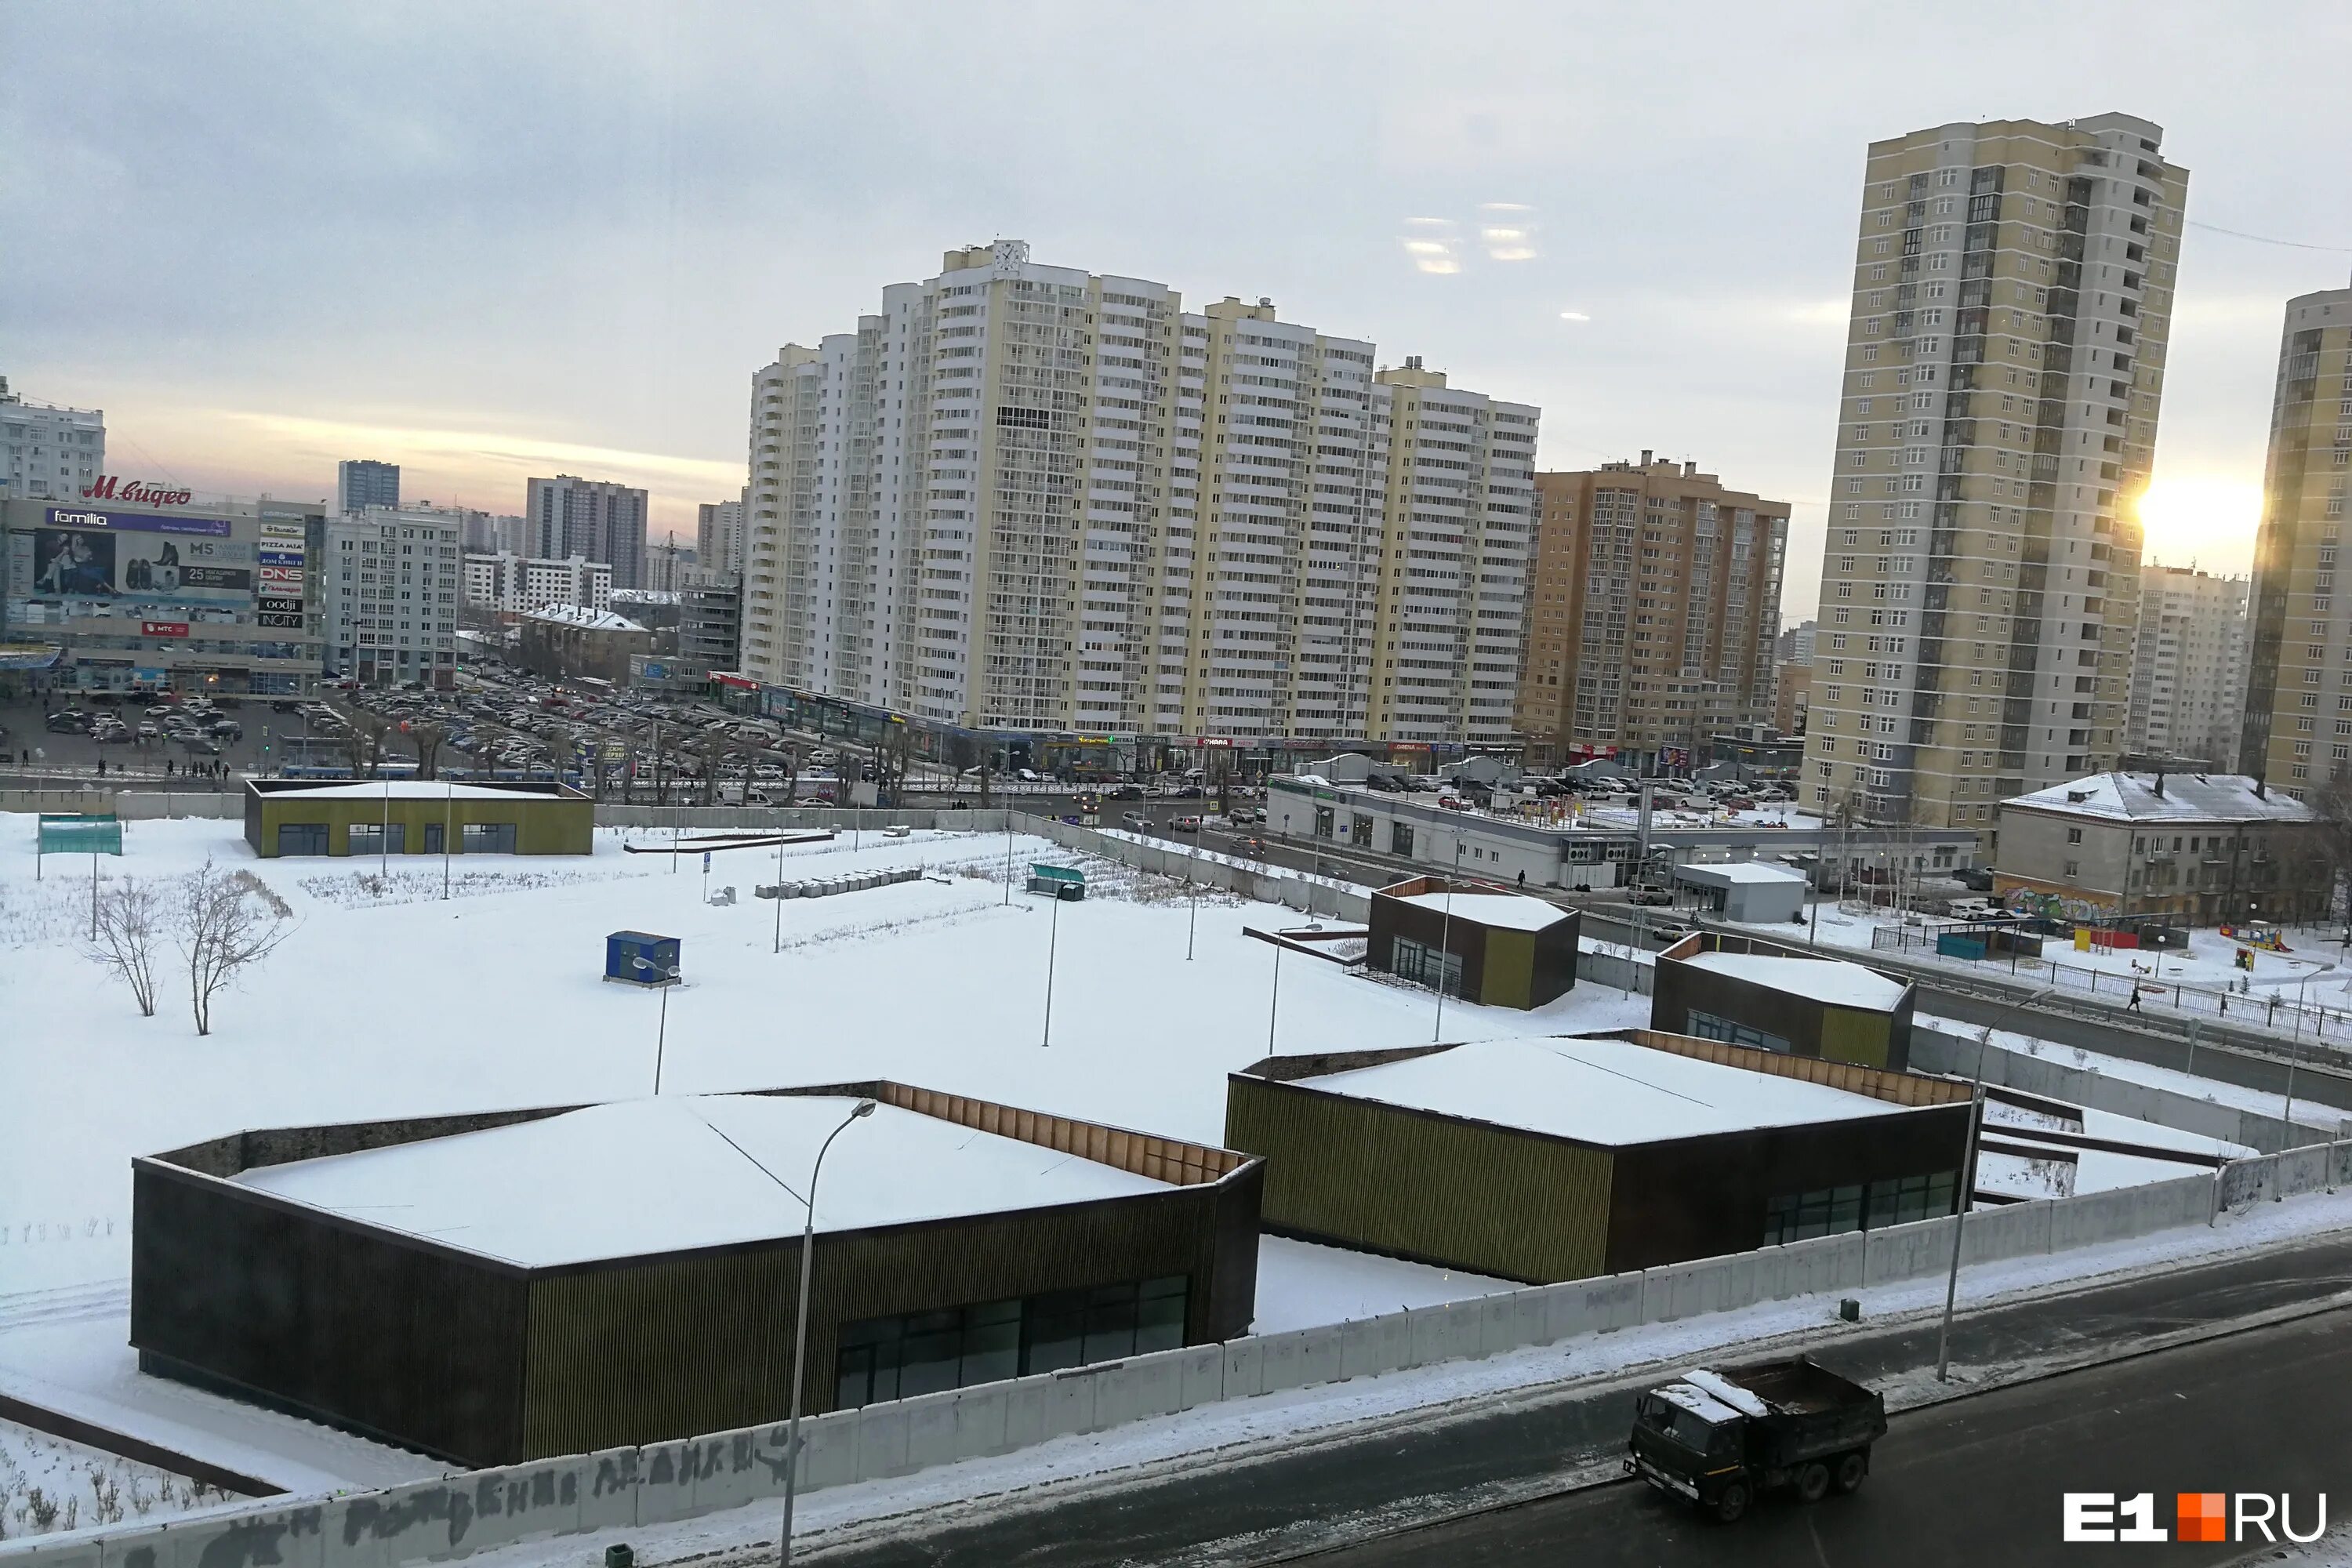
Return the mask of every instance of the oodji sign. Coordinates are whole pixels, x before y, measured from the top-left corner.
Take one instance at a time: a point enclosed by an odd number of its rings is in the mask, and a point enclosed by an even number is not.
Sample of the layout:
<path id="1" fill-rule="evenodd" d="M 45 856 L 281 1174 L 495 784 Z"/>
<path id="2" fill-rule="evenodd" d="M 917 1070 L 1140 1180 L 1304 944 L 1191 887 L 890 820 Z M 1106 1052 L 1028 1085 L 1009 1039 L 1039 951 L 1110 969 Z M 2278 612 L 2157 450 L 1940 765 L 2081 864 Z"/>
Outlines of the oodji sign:
<path id="1" fill-rule="evenodd" d="M 91 485 L 83 489 L 80 493 L 84 499 L 156 504 L 185 504 L 193 500 L 193 492 L 186 489 L 166 489 L 139 479 L 124 480 L 114 475 L 102 475 Z"/>

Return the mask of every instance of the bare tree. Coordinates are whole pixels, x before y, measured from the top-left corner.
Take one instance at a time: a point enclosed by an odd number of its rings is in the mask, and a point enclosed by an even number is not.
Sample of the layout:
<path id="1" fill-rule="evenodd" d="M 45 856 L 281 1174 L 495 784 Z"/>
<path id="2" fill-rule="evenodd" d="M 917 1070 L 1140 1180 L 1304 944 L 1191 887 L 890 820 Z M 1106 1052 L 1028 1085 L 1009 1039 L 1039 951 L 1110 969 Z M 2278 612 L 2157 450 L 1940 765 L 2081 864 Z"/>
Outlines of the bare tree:
<path id="1" fill-rule="evenodd" d="M 961 731 L 955 731 L 947 735 L 941 759 L 952 772 L 954 792 L 960 794 L 963 775 L 980 763 L 980 748 L 974 737 Z"/>
<path id="2" fill-rule="evenodd" d="M 356 776 L 373 776 L 381 763 L 390 726 L 387 721 L 373 712 L 349 702 L 338 701 L 331 705 L 345 725 L 342 738 L 344 749 Z"/>
<path id="3" fill-rule="evenodd" d="M 797 805 L 797 784 L 800 768 L 800 754 L 798 746 L 787 743 L 777 748 L 782 760 L 781 766 L 784 775 L 784 803 L 789 806 Z"/>
<path id="4" fill-rule="evenodd" d="M 130 987 L 143 1016 L 154 1016 L 156 998 L 155 952 L 162 935 L 165 900 L 152 884 L 127 878 L 110 884 L 98 901 L 95 913 L 96 933 L 85 946 L 89 958 L 120 975 Z"/>
<path id="5" fill-rule="evenodd" d="M 221 872 L 208 858 L 201 869 L 185 880 L 179 899 L 177 943 L 188 964 L 193 1012 L 198 1036 L 208 1035 L 213 998 L 244 969 L 268 956 L 290 932 L 290 908 L 251 871 Z"/>
<path id="6" fill-rule="evenodd" d="M 420 720 L 413 721 L 407 726 L 407 737 L 415 752 L 420 780 L 430 780 L 437 777 L 437 758 L 447 736 L 445 727 L 438 722 Z"/>

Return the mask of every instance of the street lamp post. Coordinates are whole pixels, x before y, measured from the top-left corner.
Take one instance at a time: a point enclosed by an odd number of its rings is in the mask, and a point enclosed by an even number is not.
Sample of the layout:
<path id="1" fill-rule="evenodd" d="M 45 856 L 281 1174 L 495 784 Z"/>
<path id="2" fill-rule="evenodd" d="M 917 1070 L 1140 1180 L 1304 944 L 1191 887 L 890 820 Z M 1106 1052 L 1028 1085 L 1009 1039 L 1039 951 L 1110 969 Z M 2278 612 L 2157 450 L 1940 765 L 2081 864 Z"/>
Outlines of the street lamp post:
<path id="1" fill-rule="evenodd" d="M 1986 1097 L 1984 1076 L 1985 1055 L 1994 1031 L 1991 1024 L 1987 1024 L 1979 1039 L 1969 1129 L 1962 1164 L 1958 1175 L 1957 1204 L 1946 1300 L 1938 1332 L 1937 1376 L 1939 1382 L 1948 1381 L 1949 1348 L 1965 1221 L 1973 1199 L 1973 1173 Z M 2011 1012 L 2050 998 L 2055 987 L 2040 990 L 2011 1005 Z"/>
<path id="2" fill-rule="evenodd" d="M 806 1322 L 810 1292 L 814 1197 L 824 1159 L 833 1141 L 854 1121 L 872 1115 L 877 1104 L 872 1099 L 860 1099 L 845 1120 L 824 1141 L 812 1167 L 802 1248 L 791 1408 L 788 1422 L 785 1480 L 779 1562 L 789 1568 L 792 1552 L 792 1531 L 796 1489 L 799 1436 L 806 1342 Z"/>
<path id="3" fill-rule="evenodd" d="M 675 965 L 663 968 L 638 955 L 631 960 L 633 967 L 641 973 L 658 973 L 662 978 L 657 1037 L 656 1068 L 653 1094 L 659 1097 L 666 1045 L 666 1017 L 667 991 L 680 977 L 680 968 Z"/>
<path id="4" fill-rule="evenodd" d="M 1057 948 L 1058 908 L 1062 900 L 1057 887 L 1052 897 L 1049 924 L 1049 951 L 1041 1047 L 1050 1047 L 1051 1016 L 1055 962 Z"/>
<path id="5" fill-rule="evenodd" d="M 1450 958 L 1450 923 L 1454 880 L 1459 877 L 1461 858 L 1465 845 L 1457 829 L 1454 856 L 1454 871 L 1447 883 L 1435 987 L 1437 997 L 1433 1030 L 1433 1043 L 1438 1043 L 1441 1037 L 1446 968 Z"/>
<path id="6" fill-rule="evenodd" d="M 1272 989 L 1270 1003 L 1267 1052 L 1269 1058 L 1275 1054 L 1276 1029 L 1278 1017 L 1279 983 L 1282 952 L 1282 944 L 1276 941 Z"/>

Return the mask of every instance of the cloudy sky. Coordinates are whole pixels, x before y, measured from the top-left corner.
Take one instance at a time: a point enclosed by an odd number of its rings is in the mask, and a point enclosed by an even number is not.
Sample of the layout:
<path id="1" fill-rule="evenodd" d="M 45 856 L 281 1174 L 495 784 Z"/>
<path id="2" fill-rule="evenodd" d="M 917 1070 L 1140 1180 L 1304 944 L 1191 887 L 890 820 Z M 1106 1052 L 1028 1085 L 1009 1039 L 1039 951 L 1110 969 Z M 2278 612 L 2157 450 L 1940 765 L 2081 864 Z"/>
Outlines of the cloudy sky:
<path id="1" fill-rule="evenodd" d="M 741 484 L 749 375 L 784 342 L 849 328 L 887 282 L 932 274 L 945 247 L 1002 236 L 1030 240 L 1036 260 L 1165 280 L 1192 300 L 1272 295 L 1286 318 L 1423 357 L 1460 384 L 1542 406 L 1543 463 L 1567 468 L 1654 448 L 1798 506 L 1785 618 L 1811 614 L 1833 437 L 1848 260 L 1867 141 L 1951 121 L 2128 110 L 2166 126 L 2165 152 L 2193 173 L 2180 288 L 2149 524 L 2156 554 L 2238 569 L 2249 560 L 2283 300 L 2347 279 L 2352 210 L 2333 74 L 2352 53 L 2352 6 L 1979 3 L 1908 35 L 1909 5 L 1242 5 L 995 4 L 256 5 L 10 0 L 0 5 L 0 371 L 27 397 L 106 409 L 112 469 L 226 493 L 324 496 L 340 457 L 400 461 L 406 496 L 518 511 L 528 475 L 562 470 L 648 485 L 659 533 Z M 1486 209 L 1525 209 L 1526 244 L 1479 244 Z M 1407 240 L 1454 241 L 1454 271 L 1423 270 Z"/>

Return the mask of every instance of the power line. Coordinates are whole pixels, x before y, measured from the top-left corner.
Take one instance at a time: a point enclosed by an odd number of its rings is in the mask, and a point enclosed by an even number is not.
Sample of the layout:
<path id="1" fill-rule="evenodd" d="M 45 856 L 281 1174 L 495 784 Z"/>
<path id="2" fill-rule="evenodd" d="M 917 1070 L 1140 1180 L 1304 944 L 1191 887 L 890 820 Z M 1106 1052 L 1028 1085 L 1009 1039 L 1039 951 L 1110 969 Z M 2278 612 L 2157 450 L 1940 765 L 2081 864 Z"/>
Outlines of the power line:
<path id="1" fill-rule="evenodd" d="M 2285 247 L 2340 254 L 2352 254 L 2352 247 L 2323 245 L 2281 239 L 2252 234 L 2195 220 L 2187 220 L 2187 226 L 2211 232 L 2252 242 Z"/>

